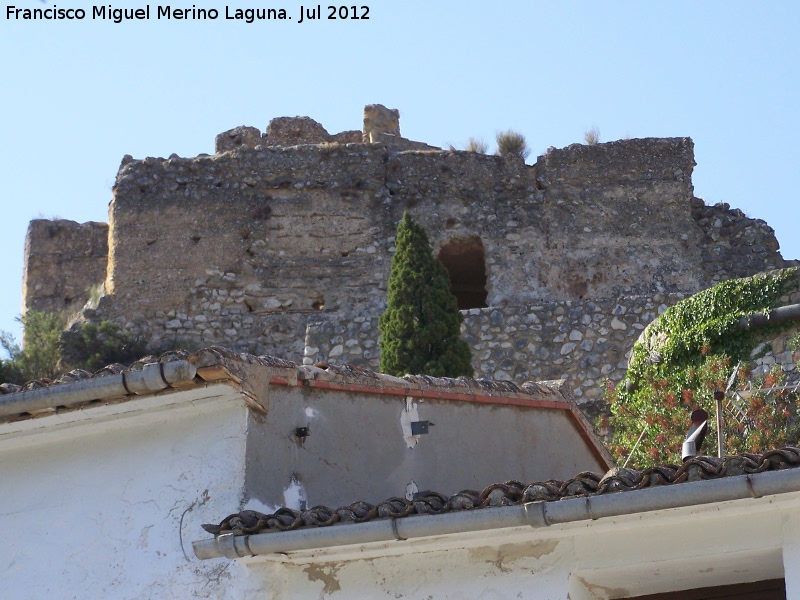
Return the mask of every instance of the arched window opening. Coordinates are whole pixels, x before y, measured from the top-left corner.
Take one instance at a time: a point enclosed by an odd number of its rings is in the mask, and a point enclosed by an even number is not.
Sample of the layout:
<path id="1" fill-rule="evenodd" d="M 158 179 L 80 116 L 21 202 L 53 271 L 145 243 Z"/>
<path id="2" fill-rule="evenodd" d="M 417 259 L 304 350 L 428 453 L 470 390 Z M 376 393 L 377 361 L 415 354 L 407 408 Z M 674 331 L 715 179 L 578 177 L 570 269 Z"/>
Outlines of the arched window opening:
<path id="1" fill-rule="evenodd" d="M 440 249 L 438 257 L 447 269 L 451 284 L 451 290 L 458 300 L 458 309 L 483 308 L 487 306 L 487 284 L 484 248 L 479 236 L 470 236 L 465 238 L 457 238 L 447 241 Z"/>

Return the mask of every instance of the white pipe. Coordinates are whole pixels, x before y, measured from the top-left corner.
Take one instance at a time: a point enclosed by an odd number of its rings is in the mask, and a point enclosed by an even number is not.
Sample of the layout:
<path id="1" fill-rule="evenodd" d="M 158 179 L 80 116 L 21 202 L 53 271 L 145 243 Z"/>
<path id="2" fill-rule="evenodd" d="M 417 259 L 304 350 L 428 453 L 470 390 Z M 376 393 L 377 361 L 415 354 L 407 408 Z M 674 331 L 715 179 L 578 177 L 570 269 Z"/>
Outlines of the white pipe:
<path id="1" fill-rule="evenodd" d="M 94 400 L 104 400 L 122 397 L 133 394 L 147 394 L 162 390 L 173 384 L 192 380 L 196 374 L 196 367 L 184 359 L 161 364 L 157 363 L 148 364 L 141 370 L 97 377 L 65 384 L 58 384 L 43 388 L 18 392 L 0 396 L 0 418 L 18 414 L 63 406 L 70 406 Z"/>
<path id="2" fill-rule="evenodd" d="M 200 560 L 220 557 L 235 558 L 357 544 L 411 539 L 460 533 L 527 526 L 538 528 L 558 524 L 720 502 L 800 491 L 800 468 L 646 488 L 641 490 L 567 499 L 548 502 L 534 502 L 521 505 L 460 511 L 435 515 L 423 515 L 394 519 L 383 519 L 360 523 L 240 536 L 228 533 L 193 543 L 194 552 Z"/>
<path id="3" fill-rule="evenodd" d="M 628 456 L 625 462 L 621 467 L 626 469 L 627 465 L 642 439 L 649 426 L 650 425 L 646 424 L 645 425 L 636 442 L 634 446 Z"/>

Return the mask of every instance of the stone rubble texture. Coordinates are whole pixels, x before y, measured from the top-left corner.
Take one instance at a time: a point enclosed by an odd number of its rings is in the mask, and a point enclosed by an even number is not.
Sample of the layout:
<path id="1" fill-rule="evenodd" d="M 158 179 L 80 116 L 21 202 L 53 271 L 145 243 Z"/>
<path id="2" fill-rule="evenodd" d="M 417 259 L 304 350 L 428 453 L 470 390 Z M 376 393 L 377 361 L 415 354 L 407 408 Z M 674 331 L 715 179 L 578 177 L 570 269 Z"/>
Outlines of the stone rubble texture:
<path id="1" fill-rule="evenodd" d="M 364 124 L 362 141 L 365 143 L 373 143 L 379 141 L 381 135 L 385 135 L 401 137 L 400 133 L 399 120 L 400 115 L 398 109 L 389 109 L 382 105 L 378 104 L 371 104 L 364 107 Z"/>
<path id="2" fill-rule="evenodd" d="M 783 327 L 781 332 L 762 342 L 752 350 L 750 360 L 753 376 L 764 376 L 774 369 L 780 369 L 786 376 L 783 385 L 800 385 L 800 372 L 797 368 L 797 363 L 800 358 L 800 348 L 794 348 L 793 341 L 800 333 L 800 323 L 789 324 Z M 779 305 L 783 306 L 793 304 L 800 304 L 800 284 L 797 289 L 793 290 L 780 299 Z"/>
<path id="3" fill-rule="evenodd" d="M 104 223 L 88 222 L 83 224 L 61 219 L 35 219 L 29 223 L 25 244 L 25 264 L 23 276 L 23 308 L 39 311 L 75 313 L 81 309 L 88 299 L 88 290 L 91 286 L 102 283 L 105 279 L 108 260 L 108 225 Z"/>
<path id="4" fill-rule="evenodd" d="M 726 205 L 707 206 L 693 195 L 691 176 L 695 163 L 691 138 L 636 139 L 550 150 L 530 166 L 515 158 L 439 149 L 399 137 L 398 112 L 370 104 L 364 112 L 364 131 L 332 135 L 309 117 L 273 119 L 264 135 L 252 127 L 239 127 L 217 136 L 215 156 L 122 159 L 109 212 L 108 257 L 103 256 L 102 225 L 59 221 L 31 224 L 26 245 L 25 307 L 53 310 L 79 296 L 62 290 L 83 290 L 105 278 L 105 296 L 83 318 L 114 320 L 155 346 L 176 341 L 198 346 L 218 344 L 255 354 L 271 354 L 306 363 L 326 362 L 378 368 L 379 358 L 377 319 L 384 309 L 396 226 L 406 209 L 427 231 L 435 250 L 455 240 L 479 238 L 485 254 L 487 307 L 466 310 L 463 331 L 472 348 L 476 376 L 512 380 L 568 378 L 589 415 L 599 410 L 600 381 L 622 379 L 629 349 L 646 325 L 672 303 L 723 280 L 791 265 L 780 256 L 773 230 L 763 221 L 751 219 Z"/>

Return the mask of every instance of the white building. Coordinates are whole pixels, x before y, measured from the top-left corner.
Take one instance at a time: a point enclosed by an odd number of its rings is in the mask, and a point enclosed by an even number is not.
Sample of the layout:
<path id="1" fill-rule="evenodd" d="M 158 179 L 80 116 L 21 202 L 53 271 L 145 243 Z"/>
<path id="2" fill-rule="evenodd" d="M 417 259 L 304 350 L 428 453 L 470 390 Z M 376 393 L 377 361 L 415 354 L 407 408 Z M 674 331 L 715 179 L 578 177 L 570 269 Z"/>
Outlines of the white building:
<path id="1" fill-rule="evenodd" d="M 680 469 L 665 467 L 642 472 L 614 469 L 601 478 L 580 471 L 606 472 L 610 459 L 577 412 L 567 390 L 557 385 L 491 383 L 417 377 L 395 378 L 346 367 L 299 367 L 289 362 L 210 349 L 193 355 L 172 355 L 125 370 L 111 369 L 93 376 L 74 374 L 48 386 L 23 391 L 5 385 L 0 400 L 0 525 L 4 534 L 0 552 L 2 598 L 240 598 L 398 598 L 423 599 L 534 598 L 568 600 L 635 598 L 800 598 L 800 449 L 785 449 L 760 456 L 694 459 Z M 200 526 L 223 522 L 211 534 Z"/>
<path id="2" fill-rule="evenodd" d="M 340 506 L 359 499 L 375 504 L 392 496 L 412 498 L 433 489 L 449 494 L 465 489 L 484 487 L 487 481 L 565 479 L 579 471 L 604 472 L 612 461 L 576 408 L 567 388 L 559 383 L 525 385 L 416 377 L 395 378 L 347 367 L 315 367 L 210 349 L 191 355 L 173 354 L 126 369 L 110 368 L 95 375 L 72 373 L 49 385 L 1 386 L 0 407 L 0 521 L 4 542 L 0 547 L 0 575 L 4 598 L 226 598 L 273 597 L 300 572 L 304 584 L 288 594 L 316 598 L 337 586 L 323 582 L 332 566 L 308 562 L 308 550 L 298 568 L 268 559 L 197 559 L 191 543 L 210 536 L 200 526 L 249 508 L 270 514 L 282 506 L 298 510 L 321 504 Z M 420 558 L 412 541 L 392 548 L 413 562 Z M 374 513 L 362 503 L 351 510 L 368 517 Z M 317 530 L 323 532 L 347 529 L 339 525 Z M 492 508 L 474 514 L 492 514 Z"/>

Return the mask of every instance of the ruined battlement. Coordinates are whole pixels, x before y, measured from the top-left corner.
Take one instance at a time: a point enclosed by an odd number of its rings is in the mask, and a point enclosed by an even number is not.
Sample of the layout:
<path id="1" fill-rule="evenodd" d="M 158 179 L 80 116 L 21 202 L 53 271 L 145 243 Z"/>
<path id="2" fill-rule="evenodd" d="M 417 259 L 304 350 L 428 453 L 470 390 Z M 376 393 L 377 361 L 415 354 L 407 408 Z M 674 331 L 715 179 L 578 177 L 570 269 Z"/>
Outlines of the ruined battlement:
<path id="1" fill-rule="evenodd" d="M 691 138 L 638 139 L 550 150 L 530 166 L 518 158 L 437 149 L 401 137 L 397 112 L 372 104 L 365 109 L 364 130 L 331 135 L 311 118 L 274 118 L 264 134 L 252 127 L 240 127 L 218 135 L 215 155 L 122 160 L 109 213 L 107 261 L 94 224 L 51 244 L 43 225 L 32 222 L 26 254 L 25 306 L 58 308 L 60 295 L 72 302 L 78 295 L 61 291 L 105 281 L 105 297 L 83 317 L 113 319 L 155 345 L 174 339 L 200 345 L 217 344 L 309 362 L 322 360 L 377 367 L 377 316 L 383 311 L 397 223 L 406 209 L 427 229 L 435 251 L 448 269 L 461 308 L 468 311 L 465 332 L 471 340 L 479 375 L 546 378 L 566 376 L 591 383 L 624 369 L 624 355 L 640 330 L 662 307 L 719 281 L 785 266 L 771 227 L 724 205 L 708 207 L 694 196 L 691 177 L 695 163 Z M 46 287 L 43 264 L 55 264 L 62 273 L 63 287 Z"/>
<path id="2" fill-rule="evenodd" d="M 536 163 L 537 180 L 546 187 L 555 184 L 585 187 L 587 183 L 600 182 L 631 182 L 684 181 L 691 186 L 691 177 L 694 166 L 694 145 L 691 138 L 644 138 L 624 140 L 592 145 L 574 144 L 562 149 L 549 148 L 545 155 L 539 157 Z"/>
<path id="3" fill-rule="evenodd" d="M 291 311 L 308 309 L 319 301 L 331 311 L 349 303 L 352 294 L 325 282 L 338 281 L 360 290 L 359 296 L 383 296 L 395 227 L 404 210 L 410 210 L 429 232 L 437 248 L 473 238 L 481 245 L 487 272 L 487 301 L 491 304 L 612 297 L 661 291 L 699 290 L 706 278 L 694 259 L 702 234 L 691 215 L 691 140 L 650 140 L 609 143 L 610 157 L 603 157 L 603 146 L 588 154 L 580 147 L 550 152 L 531 167 L 516 159 L 462 152 L 394 152 L 379 144 L 318 145 L 242 148 L 218 155 L 190 159 L 172 158 L 126 162 L 119 172 L 111 209 L 110 254 L 107 291 L 113 295 L 129 293 L 154 307 L 170 304 L 209 269 L 232 274 L 263 295 L 282 294 Z M 575 192 L 576 179 L 568 177 L 569 167 L 585 171 L 584 185 Z M 160 265 L 139 284 L 145 263 Z M 693 238 L 676 244 L 677 230 L 690 232 Z M 656 156 L 663 156 L 668 167 L 652 168 Z M 295 281 L 287 294 L 287 281 L 313 279 L 313 285 Z M 589 172 L 598 154 L 603 168 Z M 636 152 L 624 153 L 625 144 Z"/>
<path id="4" fill-rule="evenodd" d="M 332 135 L 318 122 L 306 116 L 273 118 L 263 134 L 257 128 L 249 126 L 241 126 L 219 134 L 215 140 L 215 153 L 218 154 L 243 147 L 255 149 L 259 146 L 288 147 L 299 145 L 318 144 L 378 143 L 396 150 L 441 150 L 439 148 L 404 138 L 400 135 L 399 122 L 399 111 L 376 104 L 366 106 L 364 110 L 363 131 L 351 130 Z"/>
<path id="5" fill-rule="evenodd" d="M 108 224 L 91 222 L 81 224 L 68 220 L 36 219 L 30 222 L 25 241 L 25 266 L 23 276 L 23 311 L 29 309 L 38 311 L 74 314 L 81 310 L 88 298 L 88 289 L 94 285 L 101 284 L 105 279 L 108 260 Z"/>

